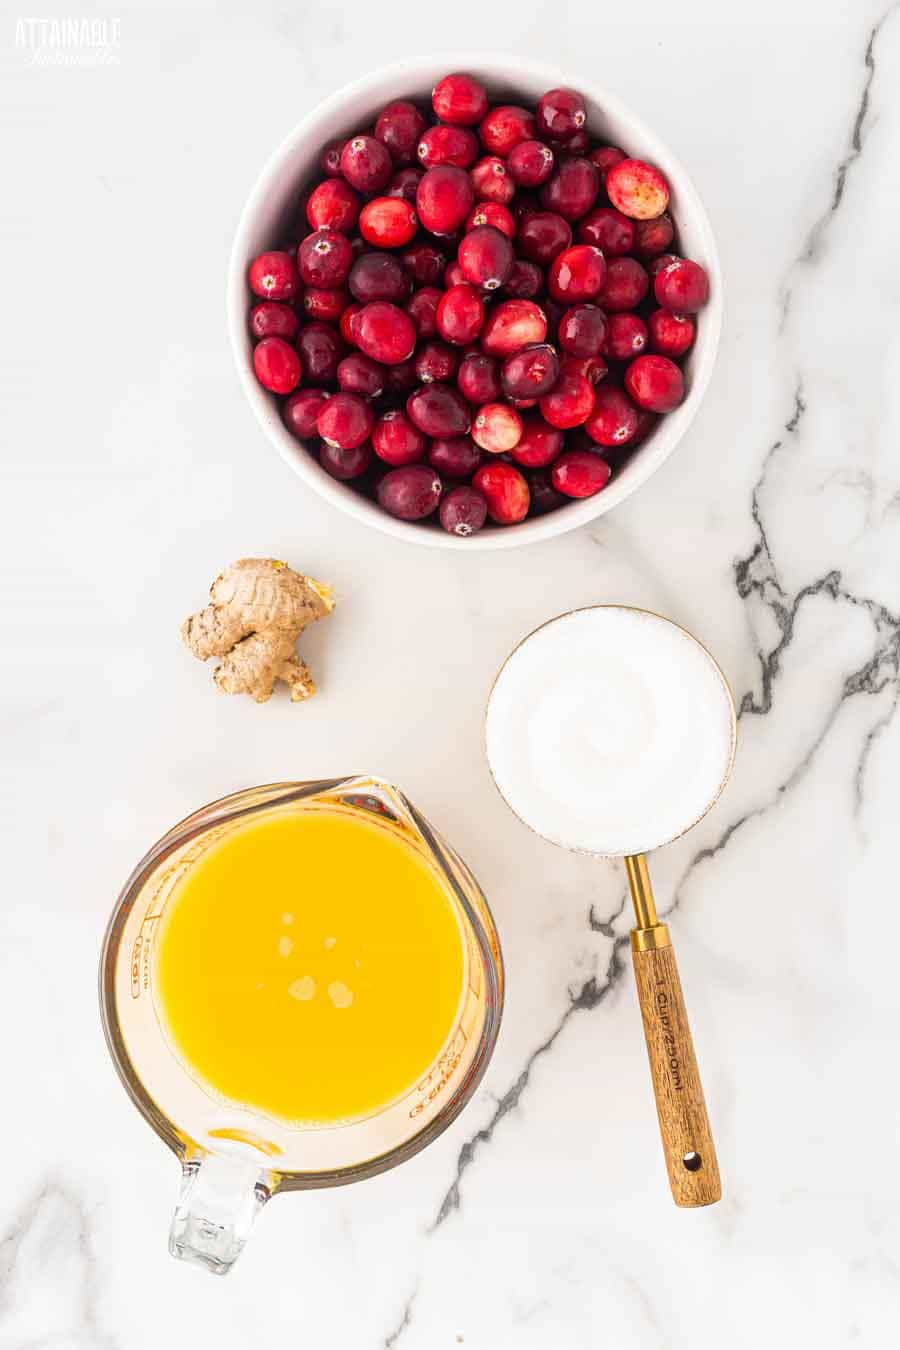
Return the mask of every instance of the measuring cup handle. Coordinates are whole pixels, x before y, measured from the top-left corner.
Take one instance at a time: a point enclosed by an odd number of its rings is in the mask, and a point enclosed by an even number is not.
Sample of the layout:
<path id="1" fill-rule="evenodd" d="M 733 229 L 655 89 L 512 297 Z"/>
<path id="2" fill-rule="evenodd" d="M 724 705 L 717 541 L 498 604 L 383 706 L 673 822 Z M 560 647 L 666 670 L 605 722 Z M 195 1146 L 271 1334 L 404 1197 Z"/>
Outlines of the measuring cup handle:
<path id="1" fill-rule="evenodd" d="M 246 1159 L 208 1155 L 183 1162 L 182 1185 L 170 1232 L 169 1249 L 172 1256 L 202 1265 L 213 1273 L 222 1275 L 228 1272 L 243 1248 L 255 1218 L 272 1193 L 271 1181 L 267 1173 Z"/>

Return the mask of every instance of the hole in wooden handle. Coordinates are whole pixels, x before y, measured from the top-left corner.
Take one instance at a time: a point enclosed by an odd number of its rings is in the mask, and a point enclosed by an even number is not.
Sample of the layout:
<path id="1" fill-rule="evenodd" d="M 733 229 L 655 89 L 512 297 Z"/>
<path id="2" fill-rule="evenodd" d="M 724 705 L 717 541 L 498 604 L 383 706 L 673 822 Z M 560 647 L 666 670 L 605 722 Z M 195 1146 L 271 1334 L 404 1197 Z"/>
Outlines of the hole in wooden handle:
<path id="1" fill-rule="evenodd" d="M 702 1166 L 702 1158 L 700 1154 L 694 1151 L 689 1151 L 683 1157 L 682 1161 L 684 1168 L 690 1172 L 696 1172 L 700 1170 Z"/>

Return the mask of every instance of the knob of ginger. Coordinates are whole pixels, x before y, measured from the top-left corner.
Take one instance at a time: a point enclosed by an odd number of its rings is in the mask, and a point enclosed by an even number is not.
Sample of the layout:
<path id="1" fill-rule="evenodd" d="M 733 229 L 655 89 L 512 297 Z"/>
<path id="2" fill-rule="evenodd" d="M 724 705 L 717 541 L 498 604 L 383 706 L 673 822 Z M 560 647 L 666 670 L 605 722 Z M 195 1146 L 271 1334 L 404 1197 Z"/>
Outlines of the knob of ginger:
<path id="1" fill-rule="evenodd" d="M 228 693 L 247 693 L 259 704 L 268 700 L 278 679 L 289 685 L 292 701 L 301 701 L 315 694 L 317 688 L 304 662 L 296 655 L 295 644 L 304 627 L 332 611 L 334 602 L 329 588 L 273 559 L 243 559 L 232 564 L 215 579 L 210 591 L 212 604 L 185 620 L 180 631 L 184 642 L 193 655 L 204 661 L 215 655 L 223 658 L 213 675 L 219 690 Z"/>

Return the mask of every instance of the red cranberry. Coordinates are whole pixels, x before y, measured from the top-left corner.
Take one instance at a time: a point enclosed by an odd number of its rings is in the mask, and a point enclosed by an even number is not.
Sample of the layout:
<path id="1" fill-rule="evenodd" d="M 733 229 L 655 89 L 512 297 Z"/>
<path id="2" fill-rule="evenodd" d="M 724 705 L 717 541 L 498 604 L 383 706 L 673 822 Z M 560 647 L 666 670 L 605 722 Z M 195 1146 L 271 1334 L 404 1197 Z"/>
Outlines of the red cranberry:
<path id="1" fill-rule="evenodd" d="M 487 517 L 487 503 L 485 497 L 473 487 L 461 485 L 452 489 L 441 501 L 439 516 L 441 526 L 448 532 L 460 537 L 467 537 L 478 531 L 484 524 Z"/>
<path id="2" fill-rule="evenodd" d="M 526 479 L 513 465 L 494 461 L 482 465 L 473 476 L 472 486 L 482 493 L 487 503 L 488 514 L 497 524 L 515 524 L 524 519 L 528 513 L 530 502 L 530 493 Z"/>
<path id="3" fill-rule="evenodd" d="M 389 151 L 380 141 L 369 135 L 357 135 L 347 141 L 341 154 L 341 170 L 344 177 L 351 186 L 365 195 L 371 195 L 378 192 L 387 185 L 393 170 L 392 160 Z"/>
<path id="4" fill-rule="evenodd" d="M 550 264 L 557 255 L 572 244 L 572 231 L 567 221 L 556 212 L 544 211 L 536 211 L 525 216 L 519 225 L 517 237 L 518 252 L 525 258 L 544 266 Z"/>
<path id="5" fill-rule="evenodd" d="M 513 354 L 530 345 L 543 343 L 547 335 L 547 318 L 540 306 L 529 300 L 510 299 L 500 303 L 490 313 L 481 334 L 481 343 L 484 350 L 492 356 L 505 357 Z"/>
<path id="6" fill-rule="evenodd" d="M 298 266 L 302 280 L 307 286 L 330 289 L 341 286 L 346 279 L 353 259 L 350 243 L 342 233 L 323 227 L 307 236 L 301 243 L 298 250 Z"/>
<path id="7" fill-rule="evenodd" d="M 439 235 L 450 235 L 461 227 L 474 203 L 474 193 L 469 176 L 463 169 L 450 165 L 440 165 L 427 171 L 418 185 L 416 197 L 417 212 L 421 223 L 426 230 Z"/>
<path id="8" fill-rule="evenodd" d="M 705 305 L 709 296 L 709 282 L 705 269 L 695 262 L 687 259 L 677 258 L 657 272 L 654 281 L 654 294 L 659 305 L 680 314 L 694 313 Z"/>
<path id="9" fill-rule="evenodd" d="M 417 143 L 426 127 L 425 119 L 413 103 L 403 100 L 398 100 L 387 105 L 379 115 L 375 125 L 375 136 L 388 150 L 394 162 L 400 165 L 410 165 L 415 159 Z"/>
<path id="10" fill-rule="evenodd" d="M 484 302 L 476 289 L 469 284 L 450 285 L 439 303 L 437 313 L 437 330 L 445 340 L 456 345 L 465 345 L 475 340 L 482 330 L 485 320 Z"/>
<path id="11" fill-rule="evenodd" d="M 295 343 L 302 367 L 304 383 L 313 385 L 330 384 L 336 382 L 338 364 L 346 353 L 345 344 L 335 330 L 328 324 L 321 322 L 313 322 L 305 325 Z"/>
<path id="12" fill-rule="evenodd" d="M 387 368 L 387 382 L 389 390 L 397 394 L 405 395 L 415 388 L 417 383 L 414 360 L 410 357 Z"/>
<path id="13" fill-rule="evenodd" d="M 555 139 L 550 142 L 552 147 L 556 151 L 561 150 L 572 155 L 587 155 L 591 145 L 590 137 L 583 127 L 577 131 L 565 141 L 560 141 Z"/>
<path id="14" fill-rule="evenodd" d="M 553 298 L 563 303 L 581 302 L 597 297 L 604 286 L 607 270 L 606 262 L 600 250 L 591 245 L 579 244 L 566 249 L 553 260 L 548 273 L 548 289 Z"/>
<path id="15" fill-rule="evenodd" d="M 559 377 L 560 363 L 556 351 L 547 343 L 528 347 L 506 358 L 502 366 L 501 377 L 504 394 L 511 400 L 535 400 L 550 392 Z"/>
<path id="16" fill-rule="evenodd" d="M 295 311 L 285 304 L 272 301 L 263 301 L 252 309 L 250 319 L 251 334 L 257 339 L 269 336 L 277 336 L 290 341 L 297 335 L 299 322 Z"/>
<path id="17" fill-rule="evenodd" d="M 354 325 L 358 316 L 362 310 L 362 305 L 351 302 L 341 314 L 339 322 L 339 329 L 342 337 L 349 346 L 356 346 L 356 339 L 354 329 Z"/>
<path id="18" fill-rule="evenodd" d="M 696 326 L 691 316 L 674 314 L 665 309 L 657 309 L 650 314 L 647 320 L 651 348 L 656 352 L 671 358 L 681 357 L 689 350 L 695 339 Z"/>
<path id="19" fill-rule="evenodd" d="M 648 341 L 648 329 L 642 319 L 630 312 L 612 313 L 608 319 L 606 339 L 604 353 L 608 359 L 624 361 L 630 360 L 639 355 L 646 349 Z"/>
<path id="20" fill-rule="evenodd" d="M 569 221 L 578 220 L 592 208 L 601 189 L 599 170 L 588 158 L 577 157 L 563 160 L 541 190 L 540 199 L 545 209 L 556 212 Z"/>
<path id="21" fill-rule="evenodd" d="M 336 178 L 341 176 L 340 158 L 345 142 L 342 138 L 327 143 L 320 156 L 320 166 L 323 173 L 328 177 Z"/>
<path id="22" fill-rule="evenodd" d="M 625 154 L 621 149 L 611 146 L 599 146 L 590 152 L 589 157 L 598 169 L 601 176 L 601 182 L 605 185 L 606 177 L 610 169 L 616 164 L 625 159 Z"/>
<path id="23" fill-rule="evenodd" d="M 469 402 L 479 406 L 486 403 L 496 402 L 501 398 L 502 392 L 498 362 L 492 357 L 478 351 L 473 351 L 464 355 L 457 373 L 457 385 L 463 395 Z"/>
<path id="24" fill-rule="evenodd" d="M 646 259 L 655 257 L 666 251 L 674 240 L 674 225 L 670 216 L 665 212 L 654 219 L 638 220 L 635 224 L 635 238 L 634 251 L 640 257 Z"/>
<path id="25" fill-rule="evenodd" d="M 397 171 L 392 177 L 386 190 L 386 195 L 393 198 L 398 197 L 415 204 L 418 185 L 424 175 L 421 169 L 414 167 L 404 167 Z"/>
<path id="26" fill-rule="evenodd" d="M 485 290 L 494 290 L 499 288 L 511 273 L 514 261 L 513 248 L 507 236 L 490 226 L 478 226 L 465 235 L 458 249 L 458 260 L 467 281 Z"/>
<path id="27" fill-rule="evenodd" d="M 407 400 L 407 412 L 414 425 L 427 436 L 443 438 L 466 434 L 469 430 L 471 419 L 469 406 L 458 391 L 445 385 L 432 383 L 416 389 Z"/>
<path id="28" fill-rule="evenodd" d="M 472 437 L 476 444 L 492 454 L 500 454 L 510 452 L 520 439 L 523 427 L 522 420 L 518 412 L 506 403 L 490 403 L 479 408 L 472 424 Z"/>
<path id="29" fill-rule="evenodd" d="M 565 504 L 567 499 L 553 488 L 550 469 L 544 468 L 528 472 L 527 476 L 531 497 L 531 515 L 538 516 L 546 514 Z"/>
<path id="30" fill-rule="evenodd" d="M 382 301 L 376 301 L 365 305 L 357 320 L 356 327 L 357 344 L 367 356 L 386 365 L 393 365 L 404 361 L 412 355 L 416 342 L 416 328 L 410 316 L 393 304 Z"/>
<path id="31" fill-rule="evenodd" d="M 514 217 L 507 207 L 497 202 L 479 202 L 471 211 L 465 223 L 466 233 L 481 226 L 490 226 L 497 229 L 509 239 L 514 239 L 516 231 L 516 225 Z"/>
<path id="32" fill-rule="evenodd" d="M 626 371 L 624 383 L 627 391 L 638 406 L 652 412 L 663 413 L 670 411 L 680 404 L 684 396 L 684 380 L 680 368 L 667 357 L 659 355 L 643 355 L 633 361 Z"/>
<path id="33" fill-rule="evenodd" d="M 542 271 L 535 263 L 524 260 L 516 259 L 512 270 L 503 287 L 505 294 L 511 298 L 528 299 L 533 299 L 543 290 L 544 280 Z"/>
<path id="34" fill-rule="evenodd" d="M 561 373 L 574 373 L 582 376 L 595 386 L 607 375 L 608 371 L 607 363 L 602 356 L 578 357 L 567 353 L 561 360 Z"/>
<path id="35" fill-rule="evenodd" d="M 326 179 L 316 187 L 309 198 L 306 209 L 306 215 L 312 229 L 327 228 L 348 234 L 355 226 L 359 216 L 361 203 L 358 196 L 343 179 Z"/>
<path id="36" fill-rule="evenodd" d="M 572 371 L 568 371 L 561 374 L 553 390 L 540 399 L 540 411 L 544 419 L 551 425 L 560 429 L 566 429 L 583 424 L 590 415 L 594 407 L 595 392 L 593 386 L 587 378 Z"/>
<path id="37" fill-rule="evenodd" d="M 283 419 L 289 431 L 298 438 L 304 440 L 316 435 L 318 415 L 330 395 L 322 389 L 306 388 L 298 390 L 287 399 L 282 410 Z"/>
<path id="38" fill-rule="evenodd" d="M 523 419 L 523 429 L 521 437 L 511 453 L 516 463 L 526 467 L 543 467 L 552 463 L 562 451 L 564 440 L 563 431 L 550 425 L 538 414 L 532 414 Z"/>
<path id="39" fill-rule="evenodd" d="M 319 450 L 319 461 L 323 468 L 334 478 L 344 481 L 359 477 L 369 468 L 373 459 L 371 445 L 365 444 L 346 450 L 323 441 Z"/>
<path id="40" fill-rule="evenodd" d="M 325 442 L 345 450 L 354 449 L 369 439 L 374 425 L 374 416 L 370 404 L 364 399 L 353 393 L 340 392 L 326 401 L 319 413 L 317 420 L 317 427 L 319 434 Z"/>
<path id="41" fill-rule="evenodd" d="M 673 253 L 665 253 L 652 259 L 647 262 L 647 269 L 651 277 L 655 277 L 660 271 L 669 266 L 672 262 L 679 261 L 679 256 Z"/>
<path id="42" fill-rule="evenodd" d="M 488 97 L 486 89 L 474 76 L 462 71 L 444 76 L 434 88 L 432 94 L 432 106 L 437 117 L 444 122 L 457 125 L 471 126 L 476 125 L 481 121 L 488 109 Z"/>
<path id="43" fill-rule="evenodd" d="M 660 216 L 666 210 L 669 200 L 669 187 L 667 181 L 660 171 L 646 162 L 636 159 L 623 159 L 607 171 L 605 186 L 610 203 L 631 219 L 647 220 Z"/>
<path id="44" fill-rule="evenodd" d="M 332 323 L 337 322 L 350 302 L 349 293 L 343 289 L 335 289 L 307 287 L 303 297 L 303 309 L 308 319 Z"/>
<path id="45" fill-rule="evenodd" d="M 581 242 L 591 244 L 599 248 L 607 259 L 622 256 L 632 251 L 636 235 L 635 224 L 620 212 L 611 207 L 600 207 L 590 212 L 578 225 L 578 237 Z"/>
<path id="46" fill-rule="evenodd" d="M 369 252 L 362 255 L 354 262 L 349 275 L 349 288 L 355 299 L 364 305 L 376 300 L 386 300 L 392 303 L 402 303 L 408 298 L 411 288 L 410 280 L 401 263 L 395 256 L 384 252 Z"/>
<path id="47" fill-rule="evenodd" d="M 381 197 L 368 202 L 360 214 L 359 226 L 361 234 L 366 241 L 376 247 L 386 249 L 401 247 L 413 240 L 417 227 L 417 220 L 413 206 L 403 198 Z"/>
<path id="48" fill-rule="evenodd" d="M 438 341 L 427 341 L 419 346 L 414 357 L 417 379 L 422 383 L 451 381 L 455 375 L 459 359 L 458 355 L 448 344 Z"/>
<path id="49" fill-rule="evenodd" d="M 517 184 L 527 188 L 541 186 L 551 175 L 554 168 L 554 153 L 548 146 L 537 140 L 522 141 L 510 151 L 506 165 L 509 177 Z"/>
<path id="50" fill-rule="evenodd" d="M 463 272 L 457 260 L 453 259 L 446 266 L 443 282 L 445 289 L 449 289 L 455 286 L 466 284 Z"/>
<path id="51" fill-rule="evenodd" d="M 571 498 L 585 498 L 593 496 L 605 487 L 611 476 L 610 465 L 597 453 L 588 449 L 580 450 L 566 450 L 554 463 L 551 474 L 552 484 L 557 491 Z"/>
<path id="52" fill-rule="evenodd" d="M 542 96 L 537 105 L 536 117 L 539 134 L 546 138 L 566 142 L 585 126 L 587 115 L 585 101 L 577 91 L 567 88 L 557 88 L 549 91 Z"/>
<path id="53" fill-rule="evenodd" d="M 637 431 L 639 419 L 638 410 L 622 390 L 615 386 L 604 384 L 596 389 L 594 410 L 585 424 L 585 429 L 593 441 L 607 447 L 620 446 L 631 440 Z"/>
<path id="54" fill-rule="evenodd" d="M 290 393 L 299 383 L 301 375 L 301 364 L 295 349 L 281 337 L 266 337 L 260 341 L 254 349 L 253 358 L 254 370 L 259 383 L 272 392 L 280 394 Z"/>
<path id="55" fill-rule="evenodd" d="M 511 201 L 515 193 L 515 183 L 508 173 L 504 161 L 497 156 L 486 156 L 479 160 L 470 170 L 470 176 L 477 201 L 490 201 L 504 205 Z"/>
<path id="56" fill-rule="evenodd" d="M 482 460 L 481 451 L 469 435 L 448 438 L 432 440 L 428 453 L 428 462 L 433 468 L 446 477 L 455 478 L 468 478 L 475 472 Z"/>
<path id="57" fill-rule="evenodd" d="M 249 270 L 249 283 L 254 294 L 264 299 L 279 301 L 292 300 L 298 296 L 300 289 L 300 281 L 294 259 L 288 252 L 270 251 L 261 254 L 252 261 Z"/>
<path id="58" fill-rule="evenodd" d="M 468 170 L 474 163 L 478 155 L 478 141 L 474 133 L 466 128 L 455 126 L 438 125 L 427 128 L 420 139 L 417 148 L 417 157 L 419 162 L 426 170 L 441 164 L 453 165 Z"/>
<path id="59" fill-rule="evenodd" d="M 499 105 L 490 110 L 481 122 L 479 132 L 482 143 L 489 153 L 505 157 L 516 145 L 525 140 L 534 139 L 536 135 L 536 122 L 529 110 L 513 105 Z"/>
<path id="60" fill-rule="evenodd" d="M 406 305 L 406 311 L 414 321 L 419 338 L 426 338 L 433 337 L 437 332 L 437 309 L 443 295 L 442 291 L 435 287 L 424 287 L 414 293 Z"/>
<path id="61" fill-rule="evenodd" d="M 401 255 L 401 263 L 416 285 L 436 286 L 443 278 L 446 262 L 444 254 L 429 244 L 421 243 L 412 246 Z"/>
<path id="62" fill-rule="evenodd" d="M 380 459 L 394 467 L 402 466 L 422 460 L 427 446 L 427 439 L 412 423 L 402 410 L 396 409 L 385 413 L 376 421 L 372 434 L 372 444 L 376 454 Z"/>
<path id="63" fill-rule="evenodd" d="M 399 519 L 410 521 L 422 519 L 432 514 L 437 508 L 441 498 L 442 486 L 440 478 L 433 469 L 424 465 L 410 465 L 390 470 L 380 481 L 377 488 L 377 499 L 382 508 Z"/>
<path id="64" fill-rule="evenodd" d="M 589 304 L 580 304 L 566 310 L 561 317 L 558 327 L 558 342 L 564 351 L 575 356 L 585 358 L 598 355 L 602 348 L 606 333 L 606 316 L 597 306 Z"/>
<path id="65" fill-rule="evenodd" d="M 612 258 L 608 263 L 605 283 L 596 301 L 608 312 L 616 312 L 635 309 L 643 299 L 649 287 L 649 277 L 643 266 L 632 257 Z"/>
<path id="66" fill-rule="evenodd" d="M 367 398 L 374 398 L 381 394 L 385 388 L 386 374 L 384 368 L 375 361 L 359 352 L 354 352 L 343 359 L 338 365 L 337 376 L 339 387 L 343 391 Z"/>

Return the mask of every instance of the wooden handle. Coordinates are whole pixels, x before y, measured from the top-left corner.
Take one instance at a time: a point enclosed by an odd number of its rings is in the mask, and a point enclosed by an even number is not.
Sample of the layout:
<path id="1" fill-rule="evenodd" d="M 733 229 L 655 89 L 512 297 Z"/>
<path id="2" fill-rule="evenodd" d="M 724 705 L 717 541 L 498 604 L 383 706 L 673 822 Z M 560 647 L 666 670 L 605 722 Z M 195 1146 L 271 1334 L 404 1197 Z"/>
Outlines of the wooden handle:
<path id="1" fill-rule="evenodd" d="M 665 943 L 668 936 L 664 924 L 657 928 L 633 933 L 632 955 L 656 1101 L 660 1130 L 673 1199 L 679 1207 L 697 1207 L 714 1203 L 722 1197 L 719 1170 L 674 953 L 670 944 L 639 949 L 639 939 L 646 933 L 658 932 Z"/>

